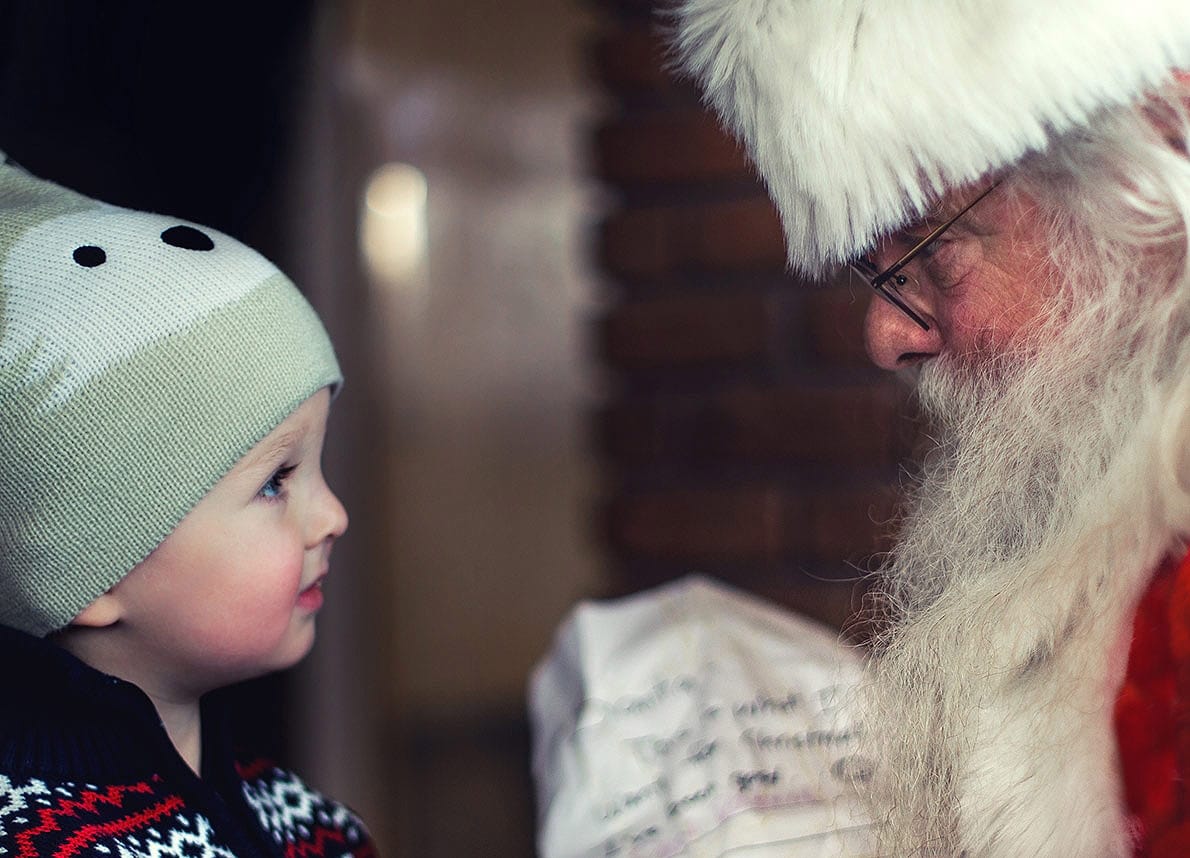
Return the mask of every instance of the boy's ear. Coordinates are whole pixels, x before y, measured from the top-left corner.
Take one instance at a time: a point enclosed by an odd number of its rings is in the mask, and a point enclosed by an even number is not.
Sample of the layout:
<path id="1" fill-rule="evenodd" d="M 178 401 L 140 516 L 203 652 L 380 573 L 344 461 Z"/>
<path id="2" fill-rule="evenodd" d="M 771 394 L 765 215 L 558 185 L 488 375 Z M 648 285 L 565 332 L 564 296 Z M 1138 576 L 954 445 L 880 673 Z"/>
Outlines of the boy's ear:
<path id="1" fill-rule="evenodd" d="M 96 628 L 104 628 L 116 624 L 121 617 L 122 611 L 119 599 L 110 591 L 100 596 L 85 607 L 72 619 L 69 625 L 73 627 Z"/>

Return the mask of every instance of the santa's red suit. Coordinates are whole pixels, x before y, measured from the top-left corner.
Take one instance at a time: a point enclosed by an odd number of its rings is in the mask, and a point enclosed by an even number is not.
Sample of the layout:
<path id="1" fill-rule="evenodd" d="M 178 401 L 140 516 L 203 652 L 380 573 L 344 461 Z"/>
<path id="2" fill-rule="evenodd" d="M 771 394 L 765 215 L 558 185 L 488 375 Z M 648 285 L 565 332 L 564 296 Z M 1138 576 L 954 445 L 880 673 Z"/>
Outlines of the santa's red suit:
<path id="1" fill-rule="evenodd" d="M 1183 858 L 1190 855 L 1190 794 L 1185 778 L 1190 771 L 1190 650 L 1190 552 L 1179 562 L 1167 562 L 1158 570 L 1137 611 L 1126 677 L 1116 703 L 1116 724 L 1126 800 L 1138 838 L 1135 855 L 1147 858 Z"/>

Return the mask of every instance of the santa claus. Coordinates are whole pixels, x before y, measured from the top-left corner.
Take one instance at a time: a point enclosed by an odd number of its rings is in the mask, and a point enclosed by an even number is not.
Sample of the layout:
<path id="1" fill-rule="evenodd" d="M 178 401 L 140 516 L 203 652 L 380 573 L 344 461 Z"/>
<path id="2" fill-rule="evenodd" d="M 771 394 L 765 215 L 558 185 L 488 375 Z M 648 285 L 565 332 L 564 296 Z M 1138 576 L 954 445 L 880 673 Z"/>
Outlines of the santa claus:
<path id="1" fill-rule="evenodd" d="M 1190 57 L 1190 2 L 1174 0 L 685 0 L 671 11 L 676 55 L 750 154 L 781 212 L 793 268 L 822 277 L 848 266 L 874 291 L 866 320 L 866 349 L 879 366 L 911 375 L 935 442 L 913 481 L 899 543 L 879 571 L 878 593 L 888 621 L 869 671 L 866 720 L 875 772 L 866 789 L 887 855 L 1054 856 L 1190 855 L 1190 266 L 1190 157 Z"/>

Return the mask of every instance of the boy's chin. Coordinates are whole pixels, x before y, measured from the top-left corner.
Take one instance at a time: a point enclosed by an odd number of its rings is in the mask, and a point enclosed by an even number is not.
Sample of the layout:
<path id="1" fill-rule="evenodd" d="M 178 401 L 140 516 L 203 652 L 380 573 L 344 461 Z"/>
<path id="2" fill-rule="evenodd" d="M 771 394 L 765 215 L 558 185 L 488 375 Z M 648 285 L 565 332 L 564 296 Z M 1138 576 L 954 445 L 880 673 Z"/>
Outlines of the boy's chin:
<path id="1" fill-rule="evenodd" d="M 307 657 L 314 646 L 316 635 L 313 615 L 296 624 L 284 641 L 278 642 L 277 646 L 267 651 L 256 653 L 246 653 L 237 658 L 232 658 L 222 664 L 216 663 L 212 667 L 205 691 L 214 691 L 221 687 L 259 678 L 295 667 Z"/>

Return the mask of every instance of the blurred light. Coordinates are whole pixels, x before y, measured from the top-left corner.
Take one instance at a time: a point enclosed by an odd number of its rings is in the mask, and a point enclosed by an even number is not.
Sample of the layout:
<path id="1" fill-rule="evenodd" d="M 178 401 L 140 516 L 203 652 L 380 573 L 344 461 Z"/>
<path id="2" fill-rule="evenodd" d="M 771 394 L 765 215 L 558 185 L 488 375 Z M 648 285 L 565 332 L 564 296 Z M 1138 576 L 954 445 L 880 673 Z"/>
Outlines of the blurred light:
<path id="1" fill-rule="evenodd" d="M 373 275 L 383 282 L 399 285 L 405 284 L 424 262 L 426 251 L 426 218 L 427 182 L 424 174 L 411 164 L 389 163 L 377 169 L 369 179 L 365 190 L 360 229 L 360 242 L 364 257 Z"/>

